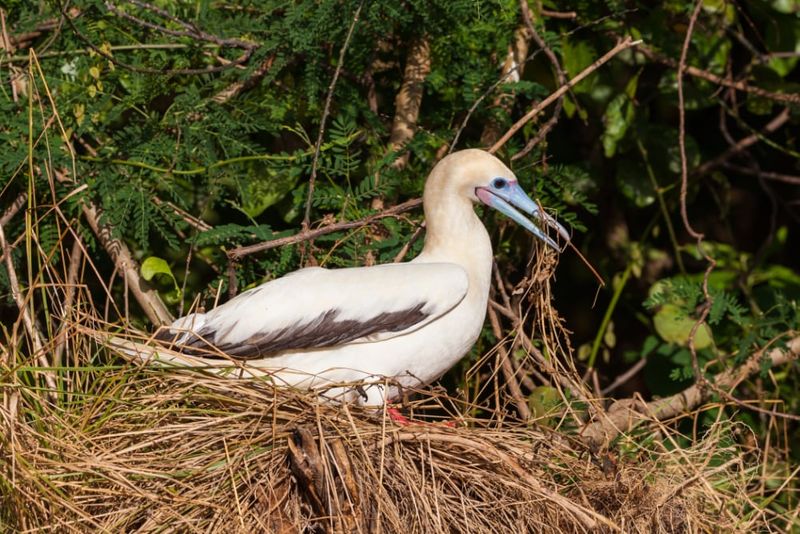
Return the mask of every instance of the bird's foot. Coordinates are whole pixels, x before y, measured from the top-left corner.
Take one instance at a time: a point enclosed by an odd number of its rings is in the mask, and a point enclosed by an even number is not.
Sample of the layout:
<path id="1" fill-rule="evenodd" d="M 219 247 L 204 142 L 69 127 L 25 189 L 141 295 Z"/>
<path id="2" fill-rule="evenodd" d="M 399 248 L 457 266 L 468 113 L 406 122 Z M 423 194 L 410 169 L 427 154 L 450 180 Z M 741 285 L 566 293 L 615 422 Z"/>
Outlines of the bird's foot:
<path id="1" fill-rule="evenodd" d="M 456 424 L 455 421 L 430 422 L 412 420 L 406 417 L 396 408 L 387 406 L 386 412 L 390 420 L 399 426 L 403 427 L 416 425 L 423 426 L 443 426 L 449 428 L 455 428 Z"/>

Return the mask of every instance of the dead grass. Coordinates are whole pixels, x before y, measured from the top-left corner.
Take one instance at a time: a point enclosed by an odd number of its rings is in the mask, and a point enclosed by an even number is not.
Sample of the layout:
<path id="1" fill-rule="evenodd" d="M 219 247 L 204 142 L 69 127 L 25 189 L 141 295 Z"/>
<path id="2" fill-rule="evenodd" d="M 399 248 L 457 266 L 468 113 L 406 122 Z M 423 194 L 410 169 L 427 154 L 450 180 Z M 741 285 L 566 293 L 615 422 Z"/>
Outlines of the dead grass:
<path id="1" fill-rule="evenodd" d="M 351 407 L 321 404 L 311 395 L 274 387 L 262 381 L 222 379 L 197 372 L 166 371 L 152 368 L 87 366 L 66 373 L 58 405 L 48 404 L 38 389 L 19 387 L 21 417 L 10 421 L 5 411 L 0 475 L 3 492 L 3 521 L 14 530 L 66 532 L 163 532 L 178 531 L 233 532 L 714 532 L 748 532 L 770 528 L 763 513 L 756 513 L 747 491 L 761 474 L 756 468 L 758 455 L 724 443 L 732 429 L 719 423 L 696 445 L 670 452 L 657 444 L 625 444 L 623 457 L 594 456 L 565 434 L 527 427 L 492 414 L 477 418 L 463 417 L 475 408 L 443 396 L 428 396 L 408 407 L 416 414 L 435 408 L 457 418 L 457 429 L 435 424 L 398 428 L 381 415 Z M 90 339 L 74 340 L 90 354 L 98 350 Z"/>
<path id="2" fill-rule="evenodd" d="M 797 511 L 777 508 L 776 502 L 796 502 L 791 472 L 779 447 L 760 452 L 745 426 L 735 426 L 721 418 L 702 435 L 680 435 L 675 422 L 644 425 L 634 434 L 621 436 L 609 452 L 589 451 L 580 438 L 578 426 L 603 406 L 585 398 L 591 394 L 573 369 L 546 355 L 567 353 L 566 340 L 539 272 L 553 266 L 540 260 L 530 278 L 498 298 L 503 312 L 532 304 L 537 310 L 536 329 L 542 353 L 521 330 L 504 341 L 530 352 L 509 375 L 523 380 L 529 371 L 548 374 L 564 396 L 561 413 L 524 424 L 511 415 L 521 399 L 511 398 L 498 378 L 503 362 L 492 349 L 469 377 L 478 392 L 451 397 L 436 389 L 419 392 L 405 407 L 410 416 L 430 423 L 447 416 L 458 424 L 453 428 L 438 423 L 399 427 L 375 411 L 320 402 L 316 395 L 272 386 L 267 380 L 222 378 L 196 370 L 174 370 L 129 364 L 98 343 L 97 332 L 111 329 L 99 319 L 97 299 L 83 282 L 90 269 L 47 268 L 26 298 L 36 298 L 26 309 L 34 317 L 45 301 L 58 319 L 41 330 L 49 335 L 36 346 L 20 318 L 6 330 L 0 358 L 0 531 L 39 532 L 385 532 L 389 533 L 486 532 L 730 532 L 781 531 L 796 523 Z M 84 273 L 80 279 L 64 281 L 67 271 Z M 60 366 L 42 366 L 61 352 Z M 537 300 L 525 300 L 530 287 Z M 116 334 L 136 337 L 131 329 Z"/>

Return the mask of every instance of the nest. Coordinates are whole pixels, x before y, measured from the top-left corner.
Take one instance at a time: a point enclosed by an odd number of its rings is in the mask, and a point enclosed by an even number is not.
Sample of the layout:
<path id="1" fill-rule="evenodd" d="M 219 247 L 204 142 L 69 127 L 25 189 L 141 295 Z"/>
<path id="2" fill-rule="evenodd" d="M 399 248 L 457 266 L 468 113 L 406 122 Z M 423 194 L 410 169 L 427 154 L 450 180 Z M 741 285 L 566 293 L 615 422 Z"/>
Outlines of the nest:
<path id="1" fill-rule="evenodd" d="M 264 381 L 222 379 L 194 372 L 124 366 L 76 370 L 68 377 L 70 386 L 57 406 L 43 401 L 35 389 L 20 389 L 19 404 L 26 407 L 26 417 L 3 419 L 2 516 L 12 527 L 23 531 L 92 532 L 399 532 L 680 532 L 743 531 L 760 526 L 758 514 L 745 521 L 746 488 L 753 471 L 743 469 L 748 457 L 742 450 L 719 445 L 731 429 L 719 425 L 695 447 L 673 452 L 638 445 L 617 456 L 592 454 L 564 434 L 514 422 L 506 414 L 486 413 L 474 418 L 475 408 L 430 391 L 405 408 L 418 424 L 399 427 L 381 413 L 345 405 L 323 404 L 312 394 L 274 387 Z M 424 414 L 446 412 L 456 425 L 450 427 Z"/>

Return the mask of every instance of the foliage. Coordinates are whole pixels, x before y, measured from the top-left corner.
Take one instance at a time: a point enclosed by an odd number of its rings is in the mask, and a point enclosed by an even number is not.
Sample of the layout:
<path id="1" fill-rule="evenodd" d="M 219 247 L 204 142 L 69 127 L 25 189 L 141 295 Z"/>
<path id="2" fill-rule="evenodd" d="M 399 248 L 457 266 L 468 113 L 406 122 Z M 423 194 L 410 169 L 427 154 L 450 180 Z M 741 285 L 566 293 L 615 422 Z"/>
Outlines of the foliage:
<path id="1" fill-rule="evenodd" d="M 478 146 L 489 124 L 504 129 L 558 85 L 548 58 L 532 43 L 522 79 L 498 84 L 501 66 L 522 22 L 517 0 L 411 0 L 403 2 L 231 0 L 134 2 L 95 0 L 32 2 L 0 1 L 15 51 L 0 54 L 0 172 L 4 178 L 0 206 L 5 209 L 26 193 L 25 210 L 4 223 L 12 263 L 24 288 L 37 287 L 37 273 L 63 261 L 67 221 L 75 229 L 105 283 L 113 279 L 109 299 L 98 282 L 90 288 L 105 316 L 146 326 L 145 314 L 128 304 L 113 261 L 85 219 L 84 206 L 94 202 L 112 236 L 127 244 L 175 315 L 186 312 L 199 294 L 201 306 L 308 264 L 338 267 L 393 261 L 422 219 L 419 211 L 231 261 L 231 249 L 297 233 L 304 218 L 312 170 L 316 170 L 315 190 L 310 200 L 312 225 L 358 219 L 422 194 L 423 178 L 459 132 L 458 148 Z M 707 75 L 685 74 L 686 223 L 682 213 L 677 64 L 694 4 L 684 1 L 570 0 L 530 4 L 538 31 L 571 79 L 613 46 L 620 34 L 642 39 L 648 51 L 628 49 L 566 93 L 560 118 L 543 143 L 511 164 L 522 184 L 575 230 L 574 242 L 609 283 L 592 307 L 597 282 L 573 253 L 564 252 L 553 289 L 555 305 L 572 332 L 578 370 L 595 367 L 603 387 L 642 358 L 647 365 L 613 395 L 666 396 L 686 388 L 695 379 L 691 348 L 708 377 L 739 365 L 763 347 L 781 347 L 800 327 L 800 266 L 798 101 L 775 97 L 800 93 L 800 9 L 793 1 L 704 1 L 687 52 L 687 64 Z M 431 56 L 416 133 L 406 148 L 390 149 L 389 138 L 410 41 L 424 36 L 430 41 Z M 797 363 L 743 382 L 733 393 L 741 399 L 777 399 L 776 411 L 796 413 L 800 403 Z M 798 424 L 731 408 L 701 417 L 700 426 L 726 419 L 747 423 L 758 443 L 778 443 L 795 459 L 800 456 Z M 500 218 L 485 217 L 498 253 L 498 271 L 509 287 L 524 279 L 531 241 Z M 497 341 L 488 328 L 469 357 L 443 380 L 448 387 L 489 395 L 476 384 L 489 379 L 482 357 Z M 6 332 L 17 315 L 5 257 L 0 268 L 0 304 Z M 530 123 L 499 153 L 508 162 L 540 129 L 546 117 Z M 536 382 L 526 400 L 548 416 L 557 399 L 544 399 Z M 358 6 L 362 6 L 343 65 L 336 62 Z M 340 74 L 323 124 L 326 96 L 337 68 Z M 776 509 L 797 506 L 796 497 L 767 502 Z M 541 9 L 577 13 L 575 18 L 543 16 Z M 240 82 L 245 89 L 228 99 L 219 96 Z M 720 78 L 762 91 L 732 90 Z M 764 130 L 786 110 L 787 116 L 776 129 Z M 716 261 L 705 283 L 706 254 Z M 315 164 L 316 137 L 322 126 L 325 130 Z M 699 246 L 686 224 L 704 235 Z M 405 258 L 419 251 L 423 240 L 416 240 Z M 66 15 L 56 29 L 43 23 Z M 269 62 L 263 78 L 253 76 Z M 407 152 L 408 165 L 396 163 Z"/>

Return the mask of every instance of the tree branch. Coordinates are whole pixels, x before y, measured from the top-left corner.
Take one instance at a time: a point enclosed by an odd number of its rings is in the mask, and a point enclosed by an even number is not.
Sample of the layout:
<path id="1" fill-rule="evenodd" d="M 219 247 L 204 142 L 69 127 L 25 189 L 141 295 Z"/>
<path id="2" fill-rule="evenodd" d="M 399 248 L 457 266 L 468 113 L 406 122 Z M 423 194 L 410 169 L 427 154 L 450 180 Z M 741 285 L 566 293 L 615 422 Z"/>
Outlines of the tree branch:
<path id="1" fill-rule="evenodd" d="M 489 153 L 495 153 L 519 130 L 545 108 L 608 61 L 622 51 L 637 45 L 641 43 L 641 40 L 633 41 L 630 37 L 626 37 L 616 45 L 608 52 L 546 98 L 536 105 L 524 116 L 520 119 L 489 149 Z"/>
<path id="2" fill-rule="evenodd" d="M 618 435 L 631 430 L 640 424 L 652 420 L 663 421 L 677 416 L 698 406 L 710 396 L 711 392 L 699 384 L 694 384 L 680 393 L 661 399 L 646 403 L 637 399 L 626 399 L 618 401 L 611 405 L 605 418 L 585 426 L 581 434 L 585 442 L 594 446 L 605 446 Z M 733 389 L 742 381 L 760 370 L 762 365 L 763 349 L 755 353 L 740 367 L 724 371 L 716 375 L 713 381 L 714 386 L 721 389 Z M 800 337 L 794 337 L 787 345 L 786 349 L 773 349 L 766 356 L 771 367 L 777 367 L 800 357 Z"/>
<path id="3" fill-rule="evenodd" d="M 520 0 L 521 12 L 526 26 L 534 41 L 544 53 L 552 65 L 556 75 L 557 86 L 563 86 L 566 82 L 566 76 L 556 55 L 541 37 L 536 30 L 533 19 L 527 0 Z M 523 157 L 528 154 L 531 150 L 545 138 L 547 134 L 558 122 L 563 105 L 563 99 L 567 93 L 563 93 L 556 102 L 556 106 L 552 116 L 539 130 L 535 136 L 529 140 L 525 147 L 511 158 L 512 161 Z"/>
<path id="4" fill-rule="evenodd" d="M 267 58 L 257 67 L 253 71 L 247 79 L 234 82 L 211 98 L 215 102 L 219 104 L 223 104 L 234 98 L 243 92 L 254 87 L 266 76 L 273 64 L 276 57 L 274 54 Z"/>
<path id="5" fill-rule="evenodd" d="M 82 210 L 89 225 L 101 244 L 105 249 L 118 269 L 123 275 L 128 287 L 153 325 L 157 327 L 171 323 L 174 319 L 157 292 L 145 281 L 140 277 L 139 265 L 124 242 L 112 237 L 112 230 L 108 225 L 103 225 L 99 222 L 100 212 L 96 206 L 89 202 L 84 202 Z"/>
<path id="6" fill-rule="evenodd" d="M 245 256 L 274 248 L 315 239 L 320 236 L 343 230 L 363 227 L 383 218 L 394 216 L 422 205 L 422 198 L 415 198 L 361 219 L 333 224 L 312 230 L 303 230 L 295 235 L 270 240 L 252 245 L 238 247 L 227 252 L 228 257 L 235 261 Z"/>
<path id="7" fill-rule="evenodd" d="M 345 55 L 348 48 L 364 2 L 362 0 L 359 4 L 355 12 L 344 43 L 341 48 L 336 69 L 333 77 L 329 85 L 317 139 L 315 145 L 311 173 L 308 184 L 308 191 L 302 224 L 303 231 L 309 229 L 311 207 L 312 203 L 318 167 L 318 163 L 327 120 L 330 110 L 334 90 L 343 67 Z"/>
<path id="8" fill-rule="evenodd" d="M 692 175 L 697 176 L 701 176 L 720 166 L 725 164 L 731 157 L 743 151 L 758 142 L 763 136 L 774 132 L 783 126 L 789 120 L 791 116 L 789 108 L 785 108 L 764 127 L 760 133 L 754 133 L 740 140 L 723 153 L 715 158 L 704 163 L 692 171 Z"/>
<path id="9" fill-rule="evenodd" d="M 765 98 L 775 101 L 800 104 L 800 94 L 794 93 L 778 93 L 772 92 L 756 87 L 751 86 L 741 81 L 736 81 L 718 76 L 707 71 L 691 66 L 686 65 L 684 69 L 685 73 L 693 77 L 704 79 L 715 84 L 730 88 Z M 678 62 L 653 50 L 646 45 L 642 45 L 637 49 L 643 53 L 646 57 L 652 61 L 658 62 L 673 68 L 678 68 Z"/>

